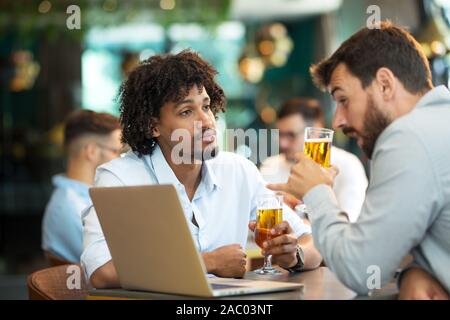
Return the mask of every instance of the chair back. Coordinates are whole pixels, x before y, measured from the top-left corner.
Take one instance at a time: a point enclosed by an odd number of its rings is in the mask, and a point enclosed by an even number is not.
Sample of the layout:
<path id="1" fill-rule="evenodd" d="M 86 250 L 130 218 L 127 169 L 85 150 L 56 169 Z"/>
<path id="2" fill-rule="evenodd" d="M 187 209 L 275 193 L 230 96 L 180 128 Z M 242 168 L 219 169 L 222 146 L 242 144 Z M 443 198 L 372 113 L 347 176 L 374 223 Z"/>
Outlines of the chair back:
<path id="1" fill-rule="evenodd" d="M 29 298 L 31 300 L 81 300 L 85 299 L 91 287 L 86 280 L 80 265 L 74 264 L 69 265 L 62 265 L 48 268 L 37 271 L 28 276 L 27 282 Z"/>

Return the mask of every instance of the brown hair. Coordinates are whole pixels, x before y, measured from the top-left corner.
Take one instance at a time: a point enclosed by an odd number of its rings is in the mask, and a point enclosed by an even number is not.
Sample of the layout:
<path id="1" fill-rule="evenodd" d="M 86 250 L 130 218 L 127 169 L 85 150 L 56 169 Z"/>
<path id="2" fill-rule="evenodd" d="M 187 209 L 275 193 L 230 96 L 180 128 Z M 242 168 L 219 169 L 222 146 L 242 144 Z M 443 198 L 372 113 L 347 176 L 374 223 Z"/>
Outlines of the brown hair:
<path id="1" fill-rule="evenodd" d="M 64 146 L 67 147 L 75 140 L 85 135 L 91 134 L 100 135 L 107 135 L 118 129 L 121 129 L 120 123 L 118 118 L 112 115 L 105 113 L 99 113 L 89 110 L 79 110 L 70 114 L 67 118 L 65 123 L 64 138 Z"/>
<path id="2" fill-rule="evenodd" d="M 361 81 L 363 88 L 367 87 L 373 80 L 379 68 L 385 67 L 391 70 L 409 92 L 413 94 L 424 93 L 432 88 L 431 74 L 428 61 L 422 49 L 417 41 L 407 31 L 400 27 L 396 26 L 386 21 L 381 23 L 379 29 L 372 29 L 364 28 L 356 33 L 343 43 L 331 57 L 311 66 L 310 71 L 315 85 L 324 90 L 329 85 L 332 73 L 340 63 L 344 63 L 352 74 Z"/>
<path id="3" fill-rule="evenodd" d="M 280 107 L 277 114 L 278 119 L 284 118 L 289 116 L 298 114 L 306 121 L 319 121 L 324 122 L 324 114 L 322 109 L 319 103 L 316 99 L 309 98 L 305 98 L 295 97 L 297 98 L 292 98 L 284 102 Z"/>

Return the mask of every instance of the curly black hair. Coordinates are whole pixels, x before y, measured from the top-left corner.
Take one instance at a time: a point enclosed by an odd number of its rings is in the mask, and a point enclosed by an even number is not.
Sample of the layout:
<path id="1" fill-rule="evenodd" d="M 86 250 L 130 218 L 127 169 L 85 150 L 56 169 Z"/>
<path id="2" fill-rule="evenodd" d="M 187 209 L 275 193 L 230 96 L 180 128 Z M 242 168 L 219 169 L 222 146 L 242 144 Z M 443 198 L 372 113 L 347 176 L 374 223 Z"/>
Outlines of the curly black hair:
<path id="1" fill-rule="evenodd" d="M 177 54 L 155 55 L 141 62 L 129 75 L 120 87 L 118 98 L 120 105 L 120 120 L 123 128 L 122 141 L 130 146 L 139 156 L 151 154 L 155 146 L 156 142 L 152 135 L 152 117 L 159 118 L 161 106 L 169 102 L 177 102 L 183 100 L 188 94 L 190 89 L 196 85 L 200 90 L 204 87 L 210 98 L 210 107 L 214 115 L 225 110 L 225 96 L 223 90 L 216 82 L 214 78 L 217 73 L 214 67 L 204 60 L 196 53 L 190 50 L 184 50 Z"/>

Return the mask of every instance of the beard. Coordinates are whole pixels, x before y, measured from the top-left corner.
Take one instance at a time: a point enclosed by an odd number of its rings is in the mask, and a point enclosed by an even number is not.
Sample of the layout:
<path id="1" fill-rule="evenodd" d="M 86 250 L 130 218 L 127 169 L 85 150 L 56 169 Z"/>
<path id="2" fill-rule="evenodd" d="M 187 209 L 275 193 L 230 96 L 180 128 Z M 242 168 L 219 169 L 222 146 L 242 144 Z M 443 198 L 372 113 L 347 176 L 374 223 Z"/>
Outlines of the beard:
<path id="1" fill-rule="evenodd" d="M 190 133 L 188 130 L 180 129 L 180 130 L 172 132 L 170 139 L 165 145 L 169 145 L 167 149 L 170 151 L 171 162 L 177 165 L 184 164 L 200 164 L 207 160 L 211 159 L 217 156 L 219 152 L 219 147 L 216 140 L 208 142 L 203 141 L 204 135 L 207 131 L 216 130 L 212 129 L 207 129 L 199 130 L 199 132 Z M 212 135 L 210 131 L 208 135 Z"/>
<path id="2" fill-rule="evenodd" d="M 380 110 L 376 105 L 371 96 L 369 94 L 368 98 L 367 107 L 366 111 L 364 115 L 364 123 L 365 127 L 363 133 L 358 133 L 355 129 L 351 127 L 347 127 L 343 128 L 343 133 L 346 134 L 352 132 L 357 133 L 360 137 L 362 141 L 361 146 L 360 146 L 365 155 L 370 159 L 372 159 L 372 157 L 376 142 L 379 136 L 392 121 L 384 114 Z"/>
<path id="3" fill-rule="evenodd" d="M 192 159 L 194 163 L 197 162 L 201 162 L 212 159 L 216 157 L 219 151 L 219 147 L 218 146 L 215 142 L 211 142 L 203 148 L 193 148 L 192 151 L 193 157 Z"/>

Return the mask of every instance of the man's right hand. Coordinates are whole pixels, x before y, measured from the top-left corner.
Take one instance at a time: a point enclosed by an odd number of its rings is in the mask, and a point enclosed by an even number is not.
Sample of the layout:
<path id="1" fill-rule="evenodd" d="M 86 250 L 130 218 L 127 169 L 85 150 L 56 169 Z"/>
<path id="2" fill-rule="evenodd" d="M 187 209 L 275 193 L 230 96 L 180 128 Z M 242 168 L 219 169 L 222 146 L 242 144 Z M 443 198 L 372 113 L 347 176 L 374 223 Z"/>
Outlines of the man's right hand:
<path id="1" fill-rule="evenodd" d="M 218 248 L 214 251 L 202 254 L 208 273 L 212 273 L 220 277 L 233 277 L 238 278 L 243 277 L 246 270 L 246 255 L 242 247 L 238 244 L 231 244 L 233 245 L 228 245 Z"/>

